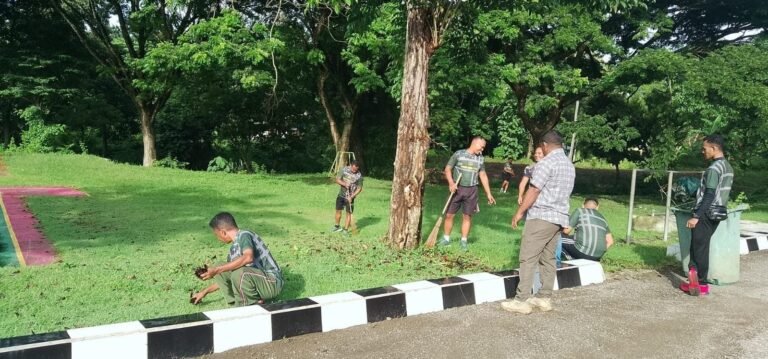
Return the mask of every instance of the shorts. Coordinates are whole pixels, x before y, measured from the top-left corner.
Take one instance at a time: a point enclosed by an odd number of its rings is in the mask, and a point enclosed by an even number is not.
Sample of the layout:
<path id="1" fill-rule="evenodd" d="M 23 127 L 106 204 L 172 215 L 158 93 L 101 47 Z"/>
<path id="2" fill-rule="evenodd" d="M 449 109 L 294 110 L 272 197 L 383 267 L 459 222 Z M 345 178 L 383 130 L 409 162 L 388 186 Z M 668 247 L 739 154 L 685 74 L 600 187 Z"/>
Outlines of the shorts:
<path id="1" fill-rule="evenodd" d="M 505 181 L 510 181 L 512 179 L 512 175 L 510 173 L 506 172 L 505 171 L 502 175 L 502 180 Z"/>
<path id="2" fill-rule="evenodd" d="M 461 206 L 463 214 L 471 216 L 479 211 L 478 200 L 478 186 L 466 187 L 459 186 L 452 198 L 447 211 L 448 214 L 456 214 Z"/>
<path id="3" fill-rule="evenodd" d="M 339 211 L 343 209 L 347 209 L 345 210 L 350 213 L 354 212 L 354 200 L 352 200 L 351 206 L 348 207 L 348 203 L 347 198 L 339 196 L 337 196 L 335 208 L 338 212 Z"/>

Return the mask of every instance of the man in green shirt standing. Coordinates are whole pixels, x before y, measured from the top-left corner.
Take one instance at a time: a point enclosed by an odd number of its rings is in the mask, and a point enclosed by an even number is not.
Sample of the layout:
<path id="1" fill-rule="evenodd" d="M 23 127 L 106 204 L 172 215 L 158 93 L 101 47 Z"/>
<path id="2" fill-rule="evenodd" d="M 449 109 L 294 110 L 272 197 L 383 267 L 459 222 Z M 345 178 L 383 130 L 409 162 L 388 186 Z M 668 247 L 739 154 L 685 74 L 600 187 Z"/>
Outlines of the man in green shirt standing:
<path id="1" fill-rule="evenodd" d="M 445 166 L 444 173 L 448 183 L 450 192 L 454 193 L 447 210 L 444 225 L 444 235 L 438 244 L 442 246 L 450 244 L 450 235 L 453 225 L 453 220 L 460 207 L 463 213 L 462 220 L 460 245 L 462 250 L 467 250 L 468 236 L 470 230 L 472 215 L 479 212 L 477 183 L 481 183 L 486 194 L 489 204 L 495 204 L 496 202 L 491 192 L 487 175 L 485 169 L 482 153 L 486 145 L 486 141 L 479 136 L 473 138 L 469 147 L 455 152 Z M 461 173 L 460 182 L 456 183 L 459 173 Z"/>
<path id="2" fill-rule="evenodd" d="M 586 259 L 595 261 L 599 261 L 609 247 L 613 245 L 614 241 L 607 222 L 603 215 L 598 211 L 599 203 L 597 199 L 593 198 L 586 198 L 582 207 L 578 209 L 570 216 L 569 227 L 564 228 L 563 233 L 569 236 L 575 232 L 573 239 L 563 238 L 562 248 L 564 252 L 574 259 Z"/>
<path id="3" fill-rule="evenodd" d="M 340 232 L 347 235 L 351 224 L 351 216 L 354 211 L 354 203 L 355 199 L 363 189 L 363 177 L 360 171 L 358 162 L 353 160 L 346 166 L 341 169 L 338 174 L 335 181 L 340 187 L 335 204 L 335 223 L 331 230 L 333 232 Z M 344 228 L 340 227 L 340 223 L 343 209 L 347 212 Z"/>
<path id="4" fill-rule="evenodd" d="M 724 156 L 724 138 L 720 135 L 714 135 L 706 136 L 703 141 L 701 151 L 705 160 L 710 161 L 710 165 L 703 173 L 692 217 L 687 223 L 687 227 L 691 229 L 691 241 L 688 283 L 681 283 L 681 290 L 685 291 L 694 296 L 709 293 L 709 287 L 707 281 L 709 262 L 709 253 L 710 241 L 721 220 L 725 219 L 727 211 L 727 204 L 734 176 L 732 167 Z"/>
<path id="5" fill-rule="evenodd" d="M 192 296 L 192 303 L 197 304 L 209 293 L 222 289 L 228 304 L 232 305 L 241 306 L 256 304 L 275 297 L 281 292 L 284 283 L 282 273 L 267 247 L 260 237 L 252 232 L 239 229 L 233 216 L 226 212 L 220 212 L 208 223 L 214 234 L 221 242 L 231 244 L 228 257 L 227 263 L 209 267 L 207 271 L 201 275 L 201 279 L 206 280 L 213 279 L 214 283 Z"/>

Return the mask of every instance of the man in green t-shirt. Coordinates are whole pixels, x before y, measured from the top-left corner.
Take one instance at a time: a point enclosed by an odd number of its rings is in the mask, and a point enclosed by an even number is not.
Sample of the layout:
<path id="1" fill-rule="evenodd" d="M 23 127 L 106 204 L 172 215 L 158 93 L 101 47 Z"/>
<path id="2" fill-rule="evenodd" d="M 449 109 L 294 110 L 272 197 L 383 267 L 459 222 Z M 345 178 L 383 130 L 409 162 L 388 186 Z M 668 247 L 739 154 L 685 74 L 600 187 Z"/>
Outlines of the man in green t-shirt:
<path id="1" fill-rule="evenodd" d="M 710 241 L 721 220 L 717 213 L 725 213 L 734 176 L 733 169 L 724 156 L 724 138 L 720 135 L 711 135 L 704 138 L 701 151 L 705 160 L 711 161 L 709 166 L 702 175 L 701 183 L 699 188 L 692 218 L 687 221 L 687 228 L 691 228 L 691 243 L 688 282 L 681 284 L 681 290 L 685 291 L 694 296 L 710 292 L 707 281 L 709 262 L 709 253 Z"/>
<path id="2" fill-rule="evenodd" d="M 496 204 L 495 200 L 491 192 L 487 175 L 485 169 L 482 153 L 486 145 L 486 141 L 480 137 L 474 137 L 469 147 L 455 152 L 445 166 L 444 173 L 449 186 L 449 191 L 454 193 L 447 210 L 444 223 L 444 234 L 438 245 L 444 246 L 450 244 L 450 235 L 453 225 L 453 220 L 460 207 L 463 213 L 462 220 L 460 245 L 462 250 L 467 250 L 468 236 L 470 230 L 472 215 L 479 212 L 477 184 L 482 184 L 489 204 Z M 454 180 L 461 174 L 459 184 Z"/>
<path id="3" fill-rule="evenodd" d="M 260 237 L 252 232 L 239 229 L 233 216 L 226 212 L 222 212 L 213 217 L 209 224 L 215 236 L 222 242 L 231 244 L 226 263 L 209 267 L 206 272 L 201 274 L 201 279 L 206 280 L 213 279 L 214 283 L 192 296 L 193 305 L 199 303 L 207 294 L 222 289 L 228 304 L 232 305 L 241 306 L 256 304 L 275 297 L 281 292 L 284 283 L 282 273 L 267 247 Z"/>
<path id="4" fill-rule="evenodd" d="M 340 232 L 347 235 L 351 223 L 351 216 L 354 211 L 354 202 L 356 198 L 363 190 L 363 177 L 360 171 L 358 162 L 353 160 L 346 166 L 341 169 L 338 174 L 335 181 L 340 187 L 338 194 L 335 201 L 335 223 L 331 230 L 333 232 Z M 340 223 L 343 209 L 347 212 L 344 228 L 340 227 Z"/>
<path id="5" fill-rule="evenodd" d="M 507 159 L 503 168 L 502 179 L 502 184 L 500 189 L 500 193 L 507 193 L 507 192 L 511 179 L 516 175 L 512 166 L 512 159 Z"/>
<path id="6" fill-rule="evenodd" d="M 565 253 L 572 258 L 577 259 L 586 259 L 595 261 L 599 261 L 609 247 L 613 245 L 614 241 L 607 222 L 603 215 L 598 211 L 599 207 L 599 203 L 597 199 L 593 198 L 586 198 L 582 207 L 573 212 L 569 221 L 569 227 L 563 229 L 563 233 L 567 235 L 573 234 L 573 239 L 563 237 L 562 248 Z"/>

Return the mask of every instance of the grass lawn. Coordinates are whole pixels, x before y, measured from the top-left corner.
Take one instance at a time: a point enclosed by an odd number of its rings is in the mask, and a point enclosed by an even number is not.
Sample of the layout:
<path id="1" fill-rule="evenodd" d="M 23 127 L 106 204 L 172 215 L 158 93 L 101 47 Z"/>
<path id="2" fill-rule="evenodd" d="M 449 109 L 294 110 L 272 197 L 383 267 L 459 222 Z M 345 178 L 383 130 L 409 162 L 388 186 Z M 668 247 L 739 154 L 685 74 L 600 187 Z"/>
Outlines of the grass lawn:
<path id="1" fill-rule="evenodd" d="M 9 175 L 0 178 L 0 185 L 56 185 L 77 187 L 90 195 L 82 198 L 28 197 L 29 208 L 37 216 L 46 235 L 60 253 L 58 262 L 44 267 L 0 267 L 0 337 L 5 337 L 196 312 L 227 307 L 220 293 L 210 294 L 200 306 L 188 304 L 189 292 L 205 286 L 193 274 L 193 268 L 206 262 L 226 261 L 227 246 L 216 241 L 206 224 L 217 211 L 232 211 L 242 228 L 251 229 L 263 237 L 284 271 L 287 286 L 278 299 L 290 299 L 471 272 L 516 268 L 521 230 L 513 231 L 508 224 L 516 205 L 516 193 L 496 194 L 498 206 L 481 205 L 481 212 L 475 218 L 468 254 L 450 248 L 440 251 L 392 251 L 381 241 L 387 230 L 391 182 L 366 178 L 364 191 L 357 201 L 356 220 L 361 233 L 348 238 L 328 233 L 333 221 L 333 205 L 338 188 L 325 175 L 241 175 L 140 167 L 116 164 L 94 156 L 18 154 L 4 157 Z M 659 240 L 662 235 L 638 232 L 632 245 L 620 243 L 605 256 L 606 270 L 661 266 L 673 264 L 664 256 L 666 243 Z M 616 237 L 622 242 L 626 232 L 626 198 L 601 197 L 601 209 L 611 224 Z M 424 234 L 428 234 L 447 196 L 446 188 L 429 185 L 425 198 Z M 768 208 L 761 208 L 755 219 L 768 218 Z M 579 206 L 583 197 L 574 196 L 572 207 Z M 646 206 L 663 206 L 648 199 Z"/>

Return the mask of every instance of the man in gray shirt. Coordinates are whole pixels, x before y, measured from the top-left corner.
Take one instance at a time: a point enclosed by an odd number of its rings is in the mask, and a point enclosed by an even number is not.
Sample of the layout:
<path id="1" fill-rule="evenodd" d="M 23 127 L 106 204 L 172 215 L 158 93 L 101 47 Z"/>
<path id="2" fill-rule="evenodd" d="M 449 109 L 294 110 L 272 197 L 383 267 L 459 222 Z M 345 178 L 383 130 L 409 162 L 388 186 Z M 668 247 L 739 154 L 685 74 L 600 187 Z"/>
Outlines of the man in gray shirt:
<path id="1" fill-rule="evenodd" d="M 542 136 L 541 144 L 545 156 L 536 166 L 536 171 L 530 183 L 531 186 L 524 196 L 523 201 L 512 219 L 512 228 L 516 229 L 520 220 L 527 215 L 519 256 L 520 269 L 519 271 L 520 279 L 515 298 L 501 303 L 504 310 L 528 315 L 534 307 L 544 311 L 552 310 L 551 298 L 556 272 L 554 253 L 561 230 L 569 225 L 569 202 L 575 179 L 575 168 L 562 149 L 562 137 L 557 131 L 549 131 Z M 532 297 L 533 281 L 537 264 L 540 270 L 542 286 L 537 295 Z"/>
<path id="2" fill-rule="evenodd" d="M 478 184 L 482 185 L 488 200 L 488 204 L 496 204 L 495 199 L 491 193 L 490 187 L 484 164 L 482 153 L 486 145 L 486 141 L 480 137 L 474 137 L 467 149 L 456 151 L 445 166 L 444 173 L 449 186 L 449 191 L 454 193 L 447 209 L 444 225 L 444 237 L 437 245 L 444 246 L 450 244 L 450 235 L 453 225 L 454 217 L 461 207 L 463 213 L 462 218 L 460 248 L 465 251 L 467 250 L 468 236 L 470 229 L 472 216 L 479 211 L 478 196 Z M 460 173 L 461 179 L 457 181 Z"/>

